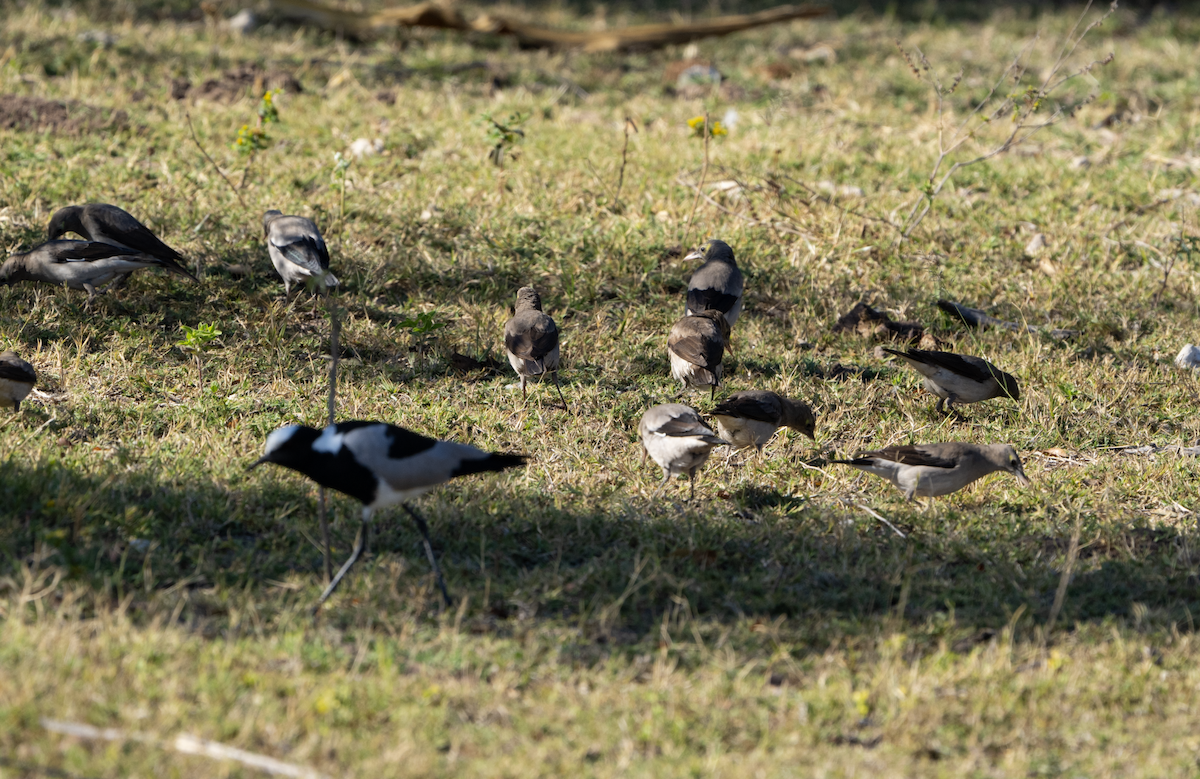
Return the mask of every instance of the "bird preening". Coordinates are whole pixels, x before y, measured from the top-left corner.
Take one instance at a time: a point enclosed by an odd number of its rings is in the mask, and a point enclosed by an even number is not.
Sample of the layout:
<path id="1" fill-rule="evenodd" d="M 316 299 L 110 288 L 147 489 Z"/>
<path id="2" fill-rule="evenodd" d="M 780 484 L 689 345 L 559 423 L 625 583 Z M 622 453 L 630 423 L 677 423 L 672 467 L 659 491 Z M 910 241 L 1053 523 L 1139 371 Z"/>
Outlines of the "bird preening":
<path id="1" fill-rule="evenodd" d="M 285 284 L 285 295 L 290 297 L 292 284 L 305 285 L 311 277 L 316 280 L 318 292 L 322 294 L 340 284 L 338 280 L 330 271 L 330 256 L 322 235 L 316 225 L 310 220 L 301 216 L 285 215 L 280 211 L 272 209 L 265 212 L 263 220 L 264 232 L 271 261 Z"/>
<path id="2" fill-rule="evenodd" d="M 86 291 L 90 300 L 107 285 L 120 277 L 141 269 L 160 268 L 195 279 L 187 270 L 134 249 L 97 241 L 51 240 L 25 253 L 13 255 L 0 266 L 0 285 L 9 285 L 24 281 L 34 281 Z"/>
<path id="3" fill-rule="evenodd" d="M 100 242 L 127 249 L 155 258 L 164 269 L 198 280 L 184 266 L 185 259 L 175 250 L 161 241 L 155 234 L 128 212 L 114 205 L 99 203 L 89 203 L 61 208 L 53 214 L 48 226 L 48 240 L 53 241 L 68 232 L 73 232 L 90 241 Z"/>
<path id="4" fill-rule="evenodd" d="M 523 465 L 527 457 L 513 453 L 489 453 L 469 445 L 431 438 L 388 423 L 363 421 L 343 421 L 320 430 L 300 425 L 291 425 L 274 430 L 267 438 L 264 454 L 248 468 L 252 469 L 263 463 L 273 463 L 304 474 L 319 484 L 357 499 L 362 505 L 361 527 L 351 555 L 319 598 L 316 608 L 320 607 L 332 594 L 352 567 L 369 548 L 370 524 L 375 510 L 398 504 L 412 517 L 422 535 L 426 554 L 435 575 L 437 584 L 447 605 L 451 602 L 429 535 L 427 523 L 407 502 L 454 478 L 479 473 L 500 471 Z"/>
<path id="5" fill-rule="evenodd" d="M 687 475 L 689 482 L 689 499 L 695 499 L 695 475 L 708 459 L 713 448 L 727 443 L 715 434 L 694 409 L 682 404 L 663 404 L 648 409 L 641 418 L 638 428 L 643 453 L 642 462 L 648 454 L 662 469 L 663 479 L 654 496 L 661 494 L 671 477 L 682 474 Z"/>

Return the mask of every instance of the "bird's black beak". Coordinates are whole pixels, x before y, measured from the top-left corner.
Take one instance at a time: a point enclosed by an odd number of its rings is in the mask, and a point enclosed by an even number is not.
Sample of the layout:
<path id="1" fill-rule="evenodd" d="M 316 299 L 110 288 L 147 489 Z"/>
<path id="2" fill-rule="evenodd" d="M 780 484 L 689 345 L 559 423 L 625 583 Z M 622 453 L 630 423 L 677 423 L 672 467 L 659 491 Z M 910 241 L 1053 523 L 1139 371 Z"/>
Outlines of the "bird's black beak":
<path id="1" fill-rule="evenodd" d="M 268 457 L 264 456 L 247 466 L 246 471 L 250 471 L 254 469 L 260 465 L 269 461 Z"/>

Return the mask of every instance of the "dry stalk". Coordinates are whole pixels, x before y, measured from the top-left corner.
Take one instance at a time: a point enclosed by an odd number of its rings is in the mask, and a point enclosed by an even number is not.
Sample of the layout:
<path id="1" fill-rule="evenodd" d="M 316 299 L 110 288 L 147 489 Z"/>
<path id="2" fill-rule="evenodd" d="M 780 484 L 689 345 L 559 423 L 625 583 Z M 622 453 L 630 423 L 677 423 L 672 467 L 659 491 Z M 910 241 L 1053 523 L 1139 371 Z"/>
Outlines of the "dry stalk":
<path id="1" fill-rule="evenodd" d="M 184 112 L 192 139 L 202 154 L 226 183 L 238 199 L 244 210 L 249 211 L 248 207 L 241 194 L 238 188 L 236 188 L 225 174 L 221 170 L 199 141 L 194 129 L 190 116 L 190 112 Z"/>
<path id="2" fill-rule="evenodd" d="M 704 145 L 704 161 L 699 182 L 680 246 L 686 251 L 695 214 L 707 175 L 710 159 L 709 153 L 710 125 L 709 113 L 706 111 L 704 115 L 703 135 Z"/>

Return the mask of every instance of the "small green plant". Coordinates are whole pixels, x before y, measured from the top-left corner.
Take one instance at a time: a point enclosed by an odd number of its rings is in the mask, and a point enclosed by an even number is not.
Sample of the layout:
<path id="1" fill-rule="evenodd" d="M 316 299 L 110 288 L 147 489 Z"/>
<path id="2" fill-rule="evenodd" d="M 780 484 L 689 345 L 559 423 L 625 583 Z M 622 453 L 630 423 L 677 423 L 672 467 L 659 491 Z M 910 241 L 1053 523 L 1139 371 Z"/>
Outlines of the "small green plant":
<path id="1" fill-rule="evenodd" d="M 261 99 L 257 111 L 257 123 L 252 127 L 248 123 L 241 126 L 231 146 L 238 154 L 248 158 L 238 190 L 245 185 L 255 154 L 268 148 L 271 140 L 265 129 L 266 124 L 280 122 L 278 109 L 274 97 L 283 90 L 267 90 Z"/>
<path id="2" fill-rule="evenodd" d="M 505 154 L 515 158 L 510 149 L 523 140 L 525 133 L 519 128 L 530 116 L 514 112 L 503 122 L 498 121 L 489 113 L 482 114 L 482 119 L 486 126 L 486 137 L 492 148 L 488 156 L 495 166 L 502 168 Z"/>
<path id="3" fill-rule="evenodd" d="M 215 324 L 206 324 L 202 323 L 193 328 L 181 323 L 184 334 L 184 338 L 175 344 L 180 350 L 193 353 L 198 375 L 198 384 L 203 387 L 202 356 L 207 349 L 210 343 L 222 335 L 222 331 L 218 330 Z"/>
<path id="4" fill-rule="evenodd" d="M 437 320 L 434 312 L 424 312 L 401 321 L 398 326 L 409 330 L 414 338 L 414 344 L 417 349 L 423 351 L 427 346 L 431 335 L 438 330 L 447 326 L 447 322 Z"/>
<path id="5" fill-rule="evenodd" d="M 345 207 L 346 179 L 347 172 L 351 164 L 351 160 L 345 156 L 340 152 L 334 152 L 334 164 L 332 174 L 332 179 L 338 186 L 340 199 L 339 202 L 339 219 L 338 224 L 339 234 L 344 223 Z"/>

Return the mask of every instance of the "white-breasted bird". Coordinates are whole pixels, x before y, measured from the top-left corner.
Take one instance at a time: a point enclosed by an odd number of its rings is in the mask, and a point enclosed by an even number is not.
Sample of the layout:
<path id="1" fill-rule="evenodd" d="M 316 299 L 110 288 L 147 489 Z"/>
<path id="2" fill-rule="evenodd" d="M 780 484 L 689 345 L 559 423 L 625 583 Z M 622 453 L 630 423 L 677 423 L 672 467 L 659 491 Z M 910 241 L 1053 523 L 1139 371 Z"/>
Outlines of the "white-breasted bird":
<path id="1" fill-rule="evenodd" d="M 8 350 L 0 354 L 0 407 L 13 407 L 14 413 L 19 410 L 20 402 L 30 394 L 36 382 L 36 373 L 32 365 L 18 356 L 14 351 Z"/>
<path id="2" fill-rule="evenodd" d="M 715 390 L 723 373 L 723 357 L 730 333 L 729 324 L 720 311 L 707 309 L 679 319 L 673 326 L 668 337 L 668 347 L 672 376 L 686 387 L 701 388 L 710 387 L 710 396 L 715 396 Z"/>
<path id="3" fill-rule="evenodd" d="M 703 264 L 691 276 L 687 293 L 686 314 L 692 316 L 709 309 L 721 311 L 731 328 L 738 318 L 743 308 L 744 278 L 737 265 L 732 248 L 723 241 L 714 239 L 704 244 L 697 250 L 687 255 L 684 260 L 704 260 Z"/>
<path id="4" fill-rule="evenodd" d="M 528 378 L 552 373 L 558 388 L 557 372 L 560 362 L 559 331 L 553 319 L 543 312 L 540 296 L 533 287 L 528 286 L 518 289 L 514 315 L 506 324 L 504 330 L 505 348 L 509 362 L 520 378 L 521 395 L 526 398 L 526 386 Z M 559 387 L 560 401 L 566 406 Z"/>
<path id="5" fill-rule="evenodd" d="M 937 412 L 948 413 L 953 405 L 960 403 L 967 404 L 995 398 L 1009 398 L 1019 402 L 1020 394 L 1017 379 L 981 358 L 942 351 L 913 349 L 902 352 L 881 346 L 883 351 L 894 355 L 902 359 L 924 377 L 924 387 L 939 398 L 936 407 Z"/>
<path id="6" fill-rule="evenodd" d="M 96 295 L 98 290 L 119 276 L 147 268 L 160 268 L 190 276 L 186 271 L 177 269 L 159 259 L 132 249 L 97 241 L 53 240 L 40 245 L 26 253 L 13 255 L 0 266 L 0 285 L 13 284 L 22 281 L 35 281 L 87 291 L 90 299 Z"/>
<path id="7" fill-rule="evenodd" d="M 660 495 L 671 477 L 680 474 L 687 474 L 690 486 L 689 499 L 694 499 L 694 482 L 696 473 L 707 460 L 713 448 L 727 443 L 715 434 L 713 430 L 703 422 L 698 413 L 687 405 L 673 403 L 655 406 L 644 412 L 638 427 L 643 453 L 643 465 L 647 454 L 663 469 L 663 480 L 654 496 Z"/>
<path id="8" fill-rule="evenodd" d="M 729 442 L 734 450 L 753 446 L 760 452 L 779 427 L 787 426 L 815 440 L 815 418 L 810 407 L 803 402 L 789 399 L 774 392 L 761 390 L 738 391 L 724 398 L 712 412 L 720 438 Z"/>
<path id="9" fill-rule="evenodd" d="M 905 445 L 888 447 L 881 450 L 863 452 L 848 460 L 829 460 L 833 463 L 847 464 L 886 479 L 905 492 L 906 500 L 911 501 L 916 497 L 935 497 L 953 493 L 974 481 L 996 471 L 1005 471 L 1013 474 L 1022 486 L 1030 483 L 1015 448 L 1007 444 L 978 445 L 960 442 L 950 442 L 922 445 Z"/>
<path id="10" fill-rule="evenodd" d="M 310 220 L 301 216 L 285 215 L 277 210 L 267 210 L 264 215 L 263 225 L 270 258 L 285 285 L 285 295 L 290 295 L 290 287 L 294 284 L 304 285 L 310 277 L 323 277 L 324 287 L 318 290 L 323 294 L 330 288 L 338 286 L 339 280 L 329 272 L 330 259 L 327 247 L 317 226 Z"/>
<path id="11" fill-rule="evenodd" d="M 157 258 L 164 268 L 198 281 L 185 267 L 186 260 L 175 250 L 163 242 L 143 224 L 126 211 L 114 205 L 101 203 L 89 203 L 61 208 L 52 215 L 48 227 L 48 240 L 54 240 L 69 232 L 73 232 L 90 241 L 96 241 L 130 249 Z"/>
<path id="12" fill-rule="evenodd" d="M 399 503 L 416 523 L 423 536 L 425 551 L 447 605 L 451 602 L 430 541 L 426 522 L 406 502 L 453 478 L 480 472 L 499 471 L 524 464 L 526 456 L 518 454 L 486 452 L 469 445 L 435 439 L 384 422 L 346 421 L 328 426 L 322 430 L 300 425 L 290 425 L 275 430 L 268 436 L 263 456 L 248 468 L 252 469 L 263 463 L 274 463 L 302 473 L 321 485 L 358 499 L 363 505 L 361 529 L 351 555 L 320 597 L 317 608 L 332 594 L 347 573 L 369 545 L 370 521 L 375 510 Z"/>

